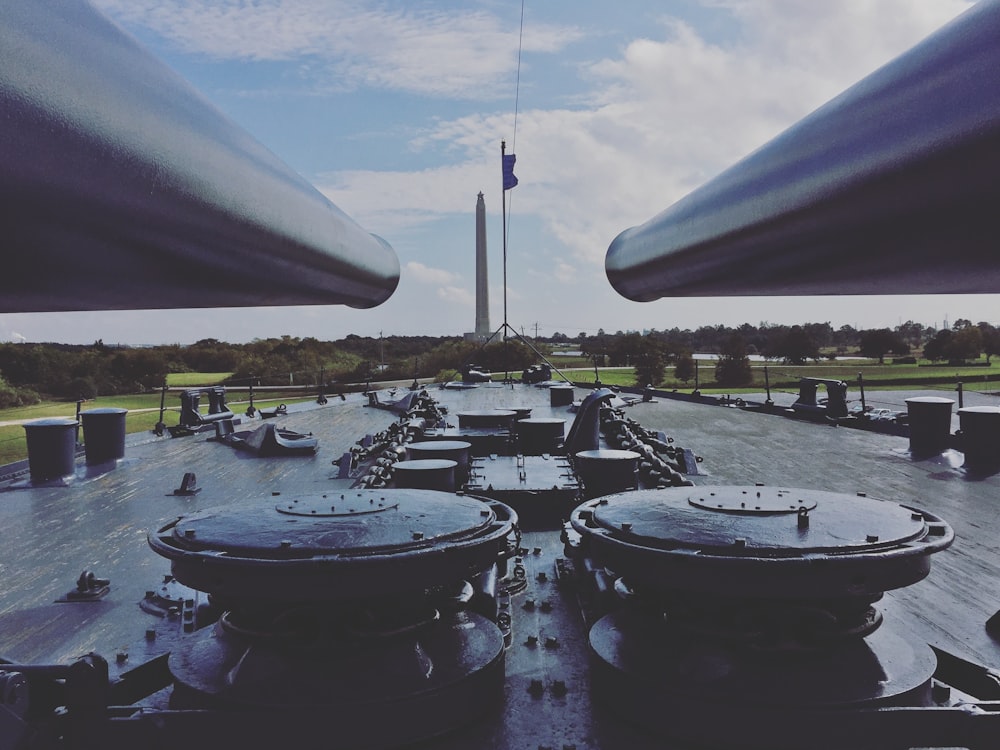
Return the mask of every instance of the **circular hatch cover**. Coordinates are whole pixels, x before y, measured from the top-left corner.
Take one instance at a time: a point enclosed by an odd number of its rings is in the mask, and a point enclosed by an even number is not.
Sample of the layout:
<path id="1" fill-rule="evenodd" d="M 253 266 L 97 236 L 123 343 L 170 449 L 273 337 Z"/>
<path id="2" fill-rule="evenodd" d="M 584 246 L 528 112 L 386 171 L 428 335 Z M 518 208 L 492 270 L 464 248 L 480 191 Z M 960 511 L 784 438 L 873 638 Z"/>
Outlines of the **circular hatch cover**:
<path id="1" fill-rule="evenodd" d="M 954 535 L 949 525 L 927 512 L 867 497 L 814 490 L 751 486 L 694 486 L 620 493 L 591 500 L 575 509 L 570 520 L 598 561 L 627 578 L 663 589 L 680 589 L 736 595 L 798 596 L 867 595 L 907 585 L 924 578 L 929 570 L 929 555 L 950 545 Z"/>
<path id="2" fill-rule="evenodd" d="M 450 582 L 485 569 L 509 553 L 518 518 L 512 509 L 499 502 L 429 490 L 404 489 L 386 490 L 359 489 L 266 500 L 205 510 L 182 517 L 148 536 L 151 548 L 171 560 L 174 577 L 193 588 L 219 595 L 281 601 L 313 601 L 397 593 Z"/>

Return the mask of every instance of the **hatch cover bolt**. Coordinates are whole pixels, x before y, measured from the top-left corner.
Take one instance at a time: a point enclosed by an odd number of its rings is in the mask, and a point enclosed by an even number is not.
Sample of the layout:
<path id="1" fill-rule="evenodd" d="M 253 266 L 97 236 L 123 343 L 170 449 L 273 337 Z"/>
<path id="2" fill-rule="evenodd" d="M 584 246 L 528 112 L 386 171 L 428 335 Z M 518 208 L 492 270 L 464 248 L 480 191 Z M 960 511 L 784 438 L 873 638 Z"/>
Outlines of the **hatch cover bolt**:
<path id="1" fill-rule="evenodd" d="M 195 538 L 195 530 L 193 529 L 186 529 L 184 533 L 185 538 L 191 539 L 190 538 Z"/>
<path id="2" fill-rule="evenodd" d="M 740 549 L 745 549 L 747 545 L 746 538 L 738 537 L 734 539 L 733 544 L 735 548 Z"/>
<path id="3" fill-rule="evenodd" d="M 543 694 L 544 690 L 544 686 L 541 680 L 537 679 L 532 679 L 529 684 L 528 691 L 533 697 L 539 697 Z"/>
<path id="4" fill-rule="evenodd" d="M 540 608 L 542 612 L 548 612 L 552 611 L 552 606 L 551 601 L 545 600 L 540 603 Z"/>
<path id="5" fill-rule="evenodd" d="M 536 577 L 539 582 L 543 582 L 547 581 L 547 573 L 544 571 L 540 571 L 537 575 Z"/>
<path id="6" fill-rule="evenodd" d="M 552 694 L 560 697 L 566 695 L 568 691 L 566 684 L 564 680 L 553 680 L 551 687 Z"/>
<path id="7" fill-rule="evenodd" d="M 541 555 L 542 551 L 540 547 L 534 547 L 532 551 L 533 556 L 534 555 Z"/>
<path id="8" fill-rule="evenodd" d="M 524 610 L 532 611 L 535 607 L 535 599 L 526 599 L 523 605 Z"/>
<path id="9" fill-rule="evenodd" d="M 280 543 L 280 547 L 283 549 L 287 549 L 291 547 L 293 543 L 289 540 L 282 540 Z"/>
<path id="10" fill-rule="evenodd" d="M 417 541 L 421 540 L 425 537 L 424 536 L 423 532 L 422 532 L 416 531 L 418 532 L 413 532 L 412 536 L 413 540 L 417 540 Z"/>
<path id="11" fill-rule="evenodd" d="M 116 663 L 121 664 L 128 660 L 128 652 L 124 650 L 119 650 L 116 654 Z"/>
<path id="12" fill-rule="evenodd" d="M 879 536 L 874 534 L 869 534 L 867 535 L 866 536 L 866 542 L 873 543 L 873 542 L 877 542 L 879 540 Z"/>
<path id="13" fill-rule="evenodd" d="M 546 636 L 544 645 L 547 648 L 553 649 L 558 648 L 559 644 L 558 639 L 554 636 Z"/>
<path id="14" fill-rule="evenodd" d="M 145 638 L 147 641 L 151 641 L 155 640 L 156 636 L 156 631 L 153 629 L 147 629 L 145 632 Z"/>
<path id="15" fill-rule="evenodd" d="M 630 532 L 632 529 L 632 523 L 628 522 L 622 522 L 621 525 L 621 530 L 625 532 Z"/>
<path id="16" fill-rule="evenodd" d="M 918 512 L 913 512 L 911 515 L 911 519 L 917 521 L 922 521 L 924 518 L 923 514 Z"/>
<path id="17" fill-rule="evenodd" d="M 809 509 L 803 506 L 800 506 L 797 512 L 798 529 L 807 529 L 809 526 Z"/>
<path id="18" fill-rule="evenodd" d="M 524 645 L 533 648 L 537 645 L 538 641 L 538 637 L 535 635 L 528 635 Z"/>

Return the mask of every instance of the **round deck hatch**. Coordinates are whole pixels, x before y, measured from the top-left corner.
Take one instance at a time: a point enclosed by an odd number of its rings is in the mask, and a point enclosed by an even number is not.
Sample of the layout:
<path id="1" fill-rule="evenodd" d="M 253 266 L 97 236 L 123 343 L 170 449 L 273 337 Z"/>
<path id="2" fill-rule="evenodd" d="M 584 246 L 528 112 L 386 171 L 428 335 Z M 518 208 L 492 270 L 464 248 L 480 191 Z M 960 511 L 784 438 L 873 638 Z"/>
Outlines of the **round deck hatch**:
<path id="1" fill-rule="evenodd" d="M 678 589 L 729 594 L 741 590 L 743 594 L 786 597 L 876 594 L 921 580 L 929 570 L 928 555 L 950 545 L 954 532 L 946 523 L 926 512 L 862 496 L 811 490 L 752 486 L 746 487 L 698 486 L 628 492 L 602 497 L 577 507 L 570 519 L 600 562 L 620 574 L 660 589 Z"/>
<path id="2" fill-rule="evenodd" d="M 150 545 L 158 553 L 172 560 L 174 577 L 195 589 L 226 596 L 264 596 L 273 600 L 328 599 L 408 590 L 448 582 L 470 570 L 483 570 L 507 555 L 518 522 L 515 512 L 503 503 L 423 489 L 358 490 L 261 501 L 201 511 L 181 518 L 148 536 Z"/>

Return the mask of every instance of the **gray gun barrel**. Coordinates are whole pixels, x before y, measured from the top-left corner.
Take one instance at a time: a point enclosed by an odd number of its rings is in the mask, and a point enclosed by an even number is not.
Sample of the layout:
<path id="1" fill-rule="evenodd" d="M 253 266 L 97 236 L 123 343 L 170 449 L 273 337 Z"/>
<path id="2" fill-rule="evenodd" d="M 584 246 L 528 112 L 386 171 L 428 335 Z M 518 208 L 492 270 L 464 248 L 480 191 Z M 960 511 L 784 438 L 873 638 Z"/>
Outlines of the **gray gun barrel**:
<path id="1" fill-rule="evenodd" d="M 606 273 L 614 289 L 631 300 L 646 301 L 672 296 L 977 293 L 1000 292 L 1000 3 L 990 0 L 976 6 L 643 225 L 625 230 L 611 243 L 606 256 Z"/>
<path id="2" fill-rule="evenodd" d="M 0 258 L 0 312 L 339 304 L 366 309 L 384 302 L 395 290 L 399 277 L 399 259 L 386 241 L 366 231 L 89 4 L 59 0 L 0 0 Z"/>

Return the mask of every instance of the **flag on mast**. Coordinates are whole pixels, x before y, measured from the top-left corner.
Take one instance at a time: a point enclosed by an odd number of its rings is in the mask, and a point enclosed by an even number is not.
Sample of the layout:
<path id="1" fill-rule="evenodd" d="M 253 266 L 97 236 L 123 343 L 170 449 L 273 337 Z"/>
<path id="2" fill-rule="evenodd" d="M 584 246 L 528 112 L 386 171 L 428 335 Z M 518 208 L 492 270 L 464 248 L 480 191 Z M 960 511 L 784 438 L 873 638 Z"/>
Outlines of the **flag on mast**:
<path id="1" fill-rule="evenodd" d="M 513 154 L 503 154 L 502 158 L 503 190 L 508 190 L 514 187 L 518 184 L 518 180 L 512 171 L 517 157 Z"/>

